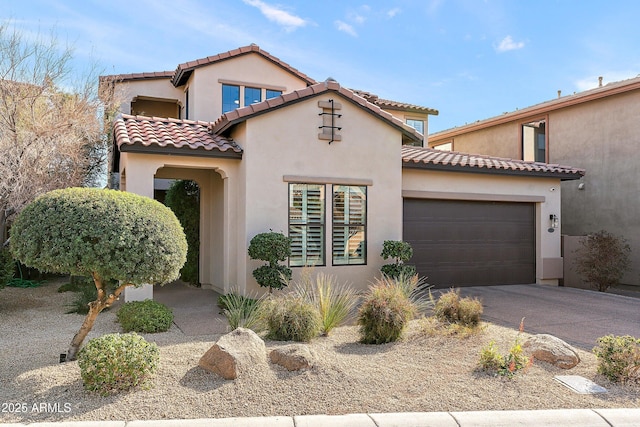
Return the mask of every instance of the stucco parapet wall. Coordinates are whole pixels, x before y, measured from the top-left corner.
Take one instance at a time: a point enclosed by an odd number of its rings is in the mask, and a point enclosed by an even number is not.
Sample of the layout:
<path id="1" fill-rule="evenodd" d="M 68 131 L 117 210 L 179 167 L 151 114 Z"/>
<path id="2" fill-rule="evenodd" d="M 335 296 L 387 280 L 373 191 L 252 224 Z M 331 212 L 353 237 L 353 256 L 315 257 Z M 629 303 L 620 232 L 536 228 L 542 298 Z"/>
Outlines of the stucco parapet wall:
<path id="1" fill-rule="evenodd" d="M 151 117 L 126 115 L 122 114 L 115 120 L 113 129 L 116 145 L 121 152 L 167 153 L 168 154 L 231 157 L 242 158 L 243 149 L 231 138 L 213 134 L 209 129 L 211 123 L 207 122 Z"/>
<path id="2" fill-rule="evenodd" d="M 360 107 L 365 111 L 381 119 L 399 130 L 410 139 L 417 142 L 422 142 L 423 136 L 417 131 L 389 113 L 350 90 L 341 86 L 338 82 L 331 80 L 323 82 L 254 104 L 225 113 L 211 125 L 211 131 L 216 134 L 223 134 L 235 125 L 258 115 L 267 113 L 329 92 L 338 94 L 347 100 Z"/>
<path id="3" fill-rule="evenodd" d="M 536 177 L 554 177 L 563 180 L 570 180 L 579 179 L 585 175 L 585 170 L 568 166 L 535 162 L 531 162 L 504 158 L 447 151 L 418 147 L 403 146 L 402 151 L 403 167 L 467 172 L 531 176 Z"/>

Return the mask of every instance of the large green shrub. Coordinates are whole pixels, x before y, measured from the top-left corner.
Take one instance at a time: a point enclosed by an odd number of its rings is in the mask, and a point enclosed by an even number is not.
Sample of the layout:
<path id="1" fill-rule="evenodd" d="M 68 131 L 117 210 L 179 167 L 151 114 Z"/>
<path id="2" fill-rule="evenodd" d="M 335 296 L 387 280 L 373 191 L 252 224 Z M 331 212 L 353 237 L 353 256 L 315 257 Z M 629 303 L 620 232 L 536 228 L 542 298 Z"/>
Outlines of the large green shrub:
<path id="1" fill-rule="evenodd" d="M 265 315 L 268 332 L 267 338 L 280 341 L 296 341 L 307 342 L 318 335 L 321 329 L 321 318 L 315 306 L 302 298 L 294 296 L 289 296 L 266 301 Z"/>
<path id="2" fill-rule="evenodd" d="M 381 266 L 381 272 L 392 279 L 403 277 L 413 277 L 416 273 L 416 266 L 404 264 L 412 257 L 413 251 L 411 246 L 409 243 L 402 241 L 397 241 L 387 240 L 383 242 L 383 248 L 381 253 L 382 259 L 393 259 L 394 263 Z"/>
<path id="3" fill-rule="evenodd" d="M 165 199 L 165 204 L 172 209 L 182 226 L 186 236 L 188 246 L 186 262 L 180 272 L 182 280 L 195 285 L 199 285 L 199 257 L 200 235 L 200 193 L 198 184 L 194 181 L 188 180 L 179 180 L 173 182 L 167 192 Z"/>
<path id="4" fill-rule="evenodd" d="M 599 292 L 604 292 L 610 287 L 618 284 L 630 265 L 630 255 L 631 249 L 626 240 L 622 237 L 616 236 L 603 230 L 587 236 L 581 242 L 580 248 L 576 252 L 577 257 L 575 261 L 575 266 L 577 273 L 581 275 L 586 282 L 591 283 Z"/>
<path id="5" fill-rule="evenodd" d="M 413 319 L 417 311 L 415 304 L 411 302 L 401 287 L 394 285 L 390 286 L 386 283 L 380 281 L 369 288 L 369 292 L 359 310 L 358 317 L 358 322 L 361 341 L 366 344 L 381 344 L 396 341 L 401 337 L 409 321 Z"/>
<path id="6" fill-rule="evenodd" d="M 253 259 L 266 261 L 269 263 L 254 270 L 253 275 L 260 286 L 269 288 L 269 293 L 274 289 L 281 289 L 286 286 L 291 278 L 292 272 L 290 268 L 279 264 L 280 261 L 285 261 L 291 254 L 291 239 L 285 236 L 282 233 L 270 232 L 258 234 L 251 239 L 248 251 L 249 256 Z"/>
<path id="7" fill-rule="evenodd" d="M 624 336 L 618 336 L 608 335 L 598 339 L 598 346 L 592 349 L 598 360 L 598 372 L 612 381 L 619 382 L 640 382 L 640 339 L 628 335 Z"/>
<path id="8" fill-rule="evenodd" d="M 174 318 L 173 312 L 165 305 L 149 299 L 142 301 L 134 301 L 128 302 L 122 305 L 116 314 L 118 321 L 125 332 L 134 332 L 147 333 L 166 332 L 170 328 Z"/>
<path id="9" fill-rule="evenodd" d="M 40 197 L 26 207 L 17 218 L 12 226 L 11 250 L 15 258 L 27 265 L 44 271 L 92 277 L 98 293 L 98 298 L 90 304 L 89 312 L 82 326 L 71 343 L 67 359 L 73 360 L 86 335 L 91 329 L 98 314 L 115 301 L 126 287 L 144 284 L 165 284 L 177 278 L 186 258 L 187 243 L 179 222 L 171 210 L 157 201 L 131 193 L 90 188 L 70 188 L 62 190 L 55 190 Z M 120 285 L 111 292 L 106 292 L 109 280 L 119 281 Z"/>
<path id="10" fill-rule="evenodd" d="M 159 358 L 159 350 L 156 344 L 147 342 L 144 338 L 134 333 L 129 334 L 109 334 L 90 340 L 84 348 L 78 353 L 78 363 L 85 389 L 105 395 L 127 390 L 140 385 L 144 385 L 157 369 Z"/>

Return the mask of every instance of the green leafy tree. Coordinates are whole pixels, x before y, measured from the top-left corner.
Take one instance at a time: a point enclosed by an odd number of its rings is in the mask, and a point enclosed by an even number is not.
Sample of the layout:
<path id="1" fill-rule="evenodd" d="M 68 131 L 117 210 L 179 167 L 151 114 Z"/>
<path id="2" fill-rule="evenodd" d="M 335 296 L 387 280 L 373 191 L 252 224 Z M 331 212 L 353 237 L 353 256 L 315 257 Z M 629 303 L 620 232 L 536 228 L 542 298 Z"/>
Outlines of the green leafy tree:
<path id="1" fill-rule="evenodd" d="M 157 201 L 131 193 L 90 188 L 70 188 L 50 192 L 36 199 L 24 209 L 13 224 L 10 248 L 15 258 L 27 265 L 42 271 L 92 277 L 98 293 L 97 299 L 89 304 L 89 311 L 81 327 L 72 340 L 67 355 L 67 360 L 74 360 L 86 336 L 92 328 L 98 314 L 117 300 L 126 287 L 147 284 L 165 284 L 178 278 L 180 269 L 185 262 L 187 246 L 182 228 L 172 211 Z M 113 292 L 108 292 L 107 283 L 114 280 L 120 283 Z"/>
<path id="2" fill-rule="evenodd" d="M 383 247 L 381 255 L 385 260 L 390 258 L 394 260 L 394 263 L 381 266 L 381 272 L 393 279 L 397 279 L 402 277 L 406 278 L 414 276 L 416 272 L 415 266 L 403 264 L 406 262 L 412 257 L 413 253 L 412 247 L 409 243 L 402 241 L 397 241 L 387 240 L 383 242 Z"/>
<path id="3" fill-rule="evenodd" d="M 279 264 L 280 261 L 285 261 L 291 254 L 291 239 L 285 236 L 281 233 L 273 232 L 269 232 L 259 234 L 253 237 L 250 243 L 248 250 L 249 256 L 253 259 L 266 261 L 269 263 L 254 270 L 253 275 L 260 286 L 269 288 L 270 294 L 273 289 L 281 289 L 287 285 L 292 276 L 292 272 L 290 268 Z"/>
<path id="4" fill-rule="evenodd" d="M 581 242 L 581 246 L 577 251 L 577 257 L 575 263 L 576 271 L 583 277 L 586 282 L 591 283 L 599 292 L 604 292 L 610 287 L 619 284 L 625 272 L 629 269 L 631 248 L 623 237 L 616 236 L 606 231 L 602 230 L 593 234 L 589 235 Z"/>
<path id="5" fill-rule="evenodd" d="M 199 257 L 200 235 L 200 205 L 199 186 L 195 181 L 187 180 L 178 180 L 173 183 L 167 192 L 165 199 L 165 204 L 172 209 L 182 226 L 186 235 L 188 247 L 187 256 L 187 260 L 181 271 L 181 280 L 195 285 L 199 285 Z"/>

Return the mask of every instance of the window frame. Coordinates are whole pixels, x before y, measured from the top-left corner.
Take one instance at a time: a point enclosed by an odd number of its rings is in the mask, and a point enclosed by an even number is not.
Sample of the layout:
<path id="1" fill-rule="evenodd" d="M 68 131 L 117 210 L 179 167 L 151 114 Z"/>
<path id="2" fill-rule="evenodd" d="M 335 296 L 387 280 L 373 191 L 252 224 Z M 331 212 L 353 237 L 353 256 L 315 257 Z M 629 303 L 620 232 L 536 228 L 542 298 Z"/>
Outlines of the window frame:
<path id="1" fill-rule="evenodd" d="M 425 121 L 424 119 L 420 119 L 408 117 L 406 117 L 405 120 L 405 124 L 412 127 L 413 128 L 417 131 L 424 135 L 425 127 Z M 416 127 L 409 123 L 410 121 L 413 122 L 420 122 L 421 124 L 422 130 L 418 130 Z"/>
<path id="2" fill-rule="evenodd" d="M 309 263 L 306 255 L 302 257 L 301 264 L 292 264 L 293 252 L 288 261 L 288 266 L 293 268 L 300 267 L 325 267 L 327 264 L 327 253 L 326 249 L 327 229 L 326 222 L 327 224 L 327 203 L 326 184 L 297 182 L 289 182 L 287 187 L 288 191 L 288 237 L 291 238 L 292 227 L 320 227 L 322 236 L 320 245 L 321 249 L 321 258 L 319 263 Z M 313 222 L 305 221 L 305 224 L 292 222 L 292 217 L 291 213 L 292 209 L 292 197 L 295 186 L 316 186 L 322 190 L 323 196 L 321 203 L 322 211 L 322 218 L 320 222 Z M 308 243 L 303 241 L 303 245 L 308 245 Z"/>
<path id="3" fill-rule="evenodd" d="M 331 212 L 332 216 L 331 221 L 331 254 L 332 266 L 340 267 L 341 266 L 346 266 L 367 265 L 367 260 L 368 256 L 367 252 L 368 232 L 368 185 L 332 184 L 331 192 L 332 208 Z M 345 187 L 349 189 L 353 187 L 361 188 L 364 195 L 364 204 L 363 202 L 364 215 L 362 215 L 363 223 L 352 223 L 350 219 L 345 218 L 345 222 L 337 222 L 335 213 L 336 205 L 336 188 L 340 187 Z M 337 228 L 350 228 L 353 227 L 362 227 L 363 238 L 361 241 L 363 254 L 361 258 L 355 258 L 347 257 L 346 262 L 336 262 L 334 233 Z M 361 260 L 361 262 L 350 262 L 353 260 Z"/>
<path id="4" fill-rule="evenodd" d="M 540 161 L 547 163 L 549 162 L 549 116 L 547 115 L 541 116 L 531 117 L 525 120 L 519 121 L 519 146 L 520 154 L 519 158 L 523 161 L 525 156 L 524 143 L 524 127 L 528 124 L 535 122 L 545 122 L 545 130 L 544 134 L 545 142 L 545 155 L 543 160 Z M 535 160 L 535 146 L 534 148 L 534 162 Z"/>
<path id="5" fill-rule="evenodd" d="M 244 101 L 243 107 L 257 103 L 258 103 L 263 101 L 262 93 L 262 89 L 258 87 L 246 86 L 244 86 L 243 103 Z M 250 93 L 256 90 L 259 95 L 259 100 L 255 102 L 253 102 L 247 103 L 247 92 L 248 88 Z"/>
<path id="6" fill-rule="evenodd" d="M 223 114 L 227 113 L 236 109 L 241 108 L 241 89 L 240 91 L 241 86 L 240 85 L 236 85 L 224 83 L 222 83 L 221 101 L 222 113 Z M 234 108 L 227 110 L 225 110 L 225 106 L 230 103 L 225 103 L 225 88 L 229 87 L 227 88 L 233 88 L 237 89 L 237 104 Z"/>
<path id="7" fill-rule="evenodd" d="M 265 96 L 264 100 L 275 98 L 282 95 L 283 91 L 282 90 L 278 90 L 268 89 L 269 88 L 265 89 Z M 268 96 L 270 92 L 277 93 L 277 95 L 272 96 Z"/>

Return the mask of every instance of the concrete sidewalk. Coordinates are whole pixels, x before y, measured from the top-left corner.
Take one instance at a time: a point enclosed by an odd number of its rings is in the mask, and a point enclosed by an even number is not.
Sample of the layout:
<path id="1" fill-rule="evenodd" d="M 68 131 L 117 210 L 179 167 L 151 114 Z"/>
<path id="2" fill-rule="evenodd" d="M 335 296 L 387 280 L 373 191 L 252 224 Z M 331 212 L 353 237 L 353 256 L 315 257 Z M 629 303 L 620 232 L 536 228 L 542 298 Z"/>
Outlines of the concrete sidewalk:
<path id="1" fill-rule="evenodd" d="M 6 426 L 21 427 L 27 426 L 34 427 L 512 427 L 516 426 L 529 427 L 562 427 L 566 426 L 595 427 L 640 427 L 640 408 L 628 409 L 618 408 L 616 409 L 574 409 L 523 411 L 496 411 L 399 413 L 328 415 L 313 415 L 286 417 L 261 417 L 210 419 L 175 420 L 119 421 L 96 421 L 20 424 L 6 424 Z"/>

